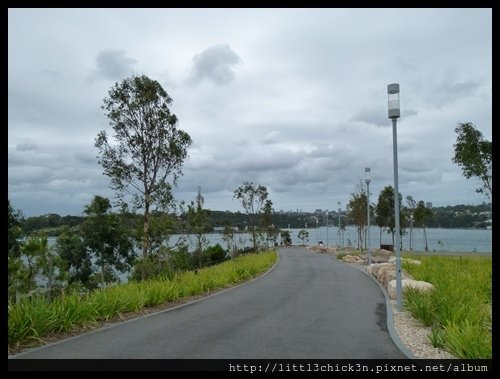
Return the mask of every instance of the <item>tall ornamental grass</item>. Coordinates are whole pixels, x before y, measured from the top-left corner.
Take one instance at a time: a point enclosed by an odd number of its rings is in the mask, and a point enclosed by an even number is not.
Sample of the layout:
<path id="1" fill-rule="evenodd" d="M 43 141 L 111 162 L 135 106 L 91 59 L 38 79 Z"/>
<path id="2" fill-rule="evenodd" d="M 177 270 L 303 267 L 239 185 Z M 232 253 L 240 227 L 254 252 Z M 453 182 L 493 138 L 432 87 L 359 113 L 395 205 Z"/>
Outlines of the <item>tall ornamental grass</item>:
<path id="1" fill-rule="evenodd" d="M 8 347 L 13 347 L 38 341 L 53 333 L 69 331 L 77 327 L 107 320 L 123 313 L 137 311 L 144 307 L 154 306 L 167 302 L 174 302 L 182 298 L 200 294 L 216 289 L 224 288 L 249 279 L 269 269 L 277 261 L 277 252 L 272 251 L 258 254 L 247 254 L 223 263 L 194 271 L 183 272 L 176 275 L 171 279 L 160 277 L 142 282 L 133 282 L 95 291 L 87 295 L 79 295 L 75 293 L 63 295 L 50 303 L 42 298 L 25 299 L 17 304 L 8 304 Z"/>
<path id="2" fill-rule="evenodd" d="M 492 357 L 491 311 L 492 295 L 492 260 L 488 257 L 474 257 L 412 256 L 421 261 L 420 265 L 408 263 L 404 260 L 403 266 L 415 279 L 430 282 L 435 286 L 435 290 L 427 293 L 412 289 L 405 290 L 405 307 L 426 326 L 433 326 L 433 330 L 429 338 L 436 347 L 443 346 L 457 357 L 468 359 Z"/>

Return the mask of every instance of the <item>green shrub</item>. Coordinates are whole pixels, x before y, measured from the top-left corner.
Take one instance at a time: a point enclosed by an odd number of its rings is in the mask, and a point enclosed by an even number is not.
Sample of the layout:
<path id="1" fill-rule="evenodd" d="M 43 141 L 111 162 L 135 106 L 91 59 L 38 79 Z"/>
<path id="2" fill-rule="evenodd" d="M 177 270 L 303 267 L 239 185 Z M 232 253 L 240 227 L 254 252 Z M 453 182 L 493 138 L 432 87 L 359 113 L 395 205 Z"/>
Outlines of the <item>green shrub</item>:
<path id="1" fill-rule="evenodd" d="M 432 283 L 435 287 L 434 291 L 427 293 L 411 290 L 405 291 L 405 305 L 412 313 L 418 319 L 425 325 L 437 324 L 444 332 L 431 331 L 431 340 L 438 340 L 443 337 L 445 347 L 459 358 L 491 358 L 491 316 L 492 286 L 492 271 L 491 258 L 479 257 L 460 257 L 420 256 L 415 258 L 421 261 L 420 265 L 404 262 L 403 267 L 417 280 L 422 280 Z"/>
<path id="2" fill-rule="evenodd" d="M 54 332 L 67 331 L 77 326 L 95 323 L 100 320 L 106 320 L 125 312 L 135 311 L 147 306 L 152 306 L 167 302 L 175 301 L 183 297 L 204 293 L 219 288 L 223 288 L 245 280 L 267 270 L 278 259 L 275 251 L 256 254 L 248 254 L 220 264 L 195 271 L 188 271 L 182 272 L 170 278 L 166 276 L 159 276 L 143 282 L 133 282 L 97 290 L 87 295 L 80 296 L 76 293 L 61 296 L 50 303 L 43 298 L 24 299 L 19 304 L 8 304 L 8 346 L 13 347 L 21 343 L 40 341 L 42 337 Z"/>

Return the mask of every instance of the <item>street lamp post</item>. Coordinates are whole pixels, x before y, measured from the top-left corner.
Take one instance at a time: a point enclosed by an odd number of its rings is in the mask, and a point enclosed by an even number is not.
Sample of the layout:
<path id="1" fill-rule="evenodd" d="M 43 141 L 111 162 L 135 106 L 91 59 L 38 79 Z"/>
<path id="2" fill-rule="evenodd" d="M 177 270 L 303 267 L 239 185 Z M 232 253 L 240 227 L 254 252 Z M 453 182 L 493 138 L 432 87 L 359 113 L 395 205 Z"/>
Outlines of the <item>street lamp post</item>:
<path id="1" fill-rule="evenodd" d="M 317 244 L 319 244 L 319 232 L 318 225 L 319 221 L 317 217 L 316 219 L 316 223 L 317 237 Z"/>
<path id="2" fill-rule="evenodd" d="M 370 175 L 370 168 L 365 168 L 365 180 L 367 187 L 367 234 L 366 239 L 367 245 L 368 265 L 372 264 L 371 263 L 371 259 L 370 240 L 370 196 L 369 185 L 371 180 Z"/>
<path id="3" fill-rule="evenodd" d="M 396 282 L 397 304 L 397 309 L 402 310 L 402 287 L 401 268 L 400 245 L 400 219 L 398 179 L 398 167 L 397 144 L 397 120 L 400 116 L 399 84 L 395 83 L 388 85 L 387 89 L 388 93 L 388 117 L 392 120 L 393 134 L 393 152 L 394 174 L 394 203 L 395 225 L 395 232 L 396 236 L 394 249 L 396 258 Z"/>
<path id="4" fill-rule="evenodd" d="M 328 227 L 328 212 L 330 211 L 326 210 L 326 238 L 327 236 L 326 241 L 326 246 L 328 250 L 329 244 Z"/>
<path id="5" fill-rule="evenodd" d="M 339 219 L 338 223 L 339 233 L 339 248 L 343 247 L 342 246 L 341 241 L 341 218 L 340 214 L 341 210 L 341 202 L 338 202 L 338 211 Z"/>

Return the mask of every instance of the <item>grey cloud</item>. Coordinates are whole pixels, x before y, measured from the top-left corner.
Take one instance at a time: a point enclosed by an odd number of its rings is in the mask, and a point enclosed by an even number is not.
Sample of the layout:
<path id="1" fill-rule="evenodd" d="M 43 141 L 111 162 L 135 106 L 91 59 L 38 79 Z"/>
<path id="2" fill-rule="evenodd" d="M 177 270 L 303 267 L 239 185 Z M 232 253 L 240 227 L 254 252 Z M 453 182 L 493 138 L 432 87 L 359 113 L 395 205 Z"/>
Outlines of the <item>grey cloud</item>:
<path id="1" fill-rule="evenodd" d="M 462 98 L 473 94 L 482 86 L 483 81 L 479 79 L 465 78 L 460 77 L 454 70 L 449 70 L 444 73 L 440 79 L 434 82 L 428 83 L 429 93 L 427 100 L 430 105 L 439 109 L 443 106 Z"/>
<path id="2" fill-rule="evenodd" d="M 387 112 L 380 110 L 372 110 L 366 109 L 361 111 L 350 119 L 352 121 L 357 121 L 369 124 L 373 124 L 377 126 L 386 127 L 391 125 L 388 121 Z"/>
<path id="3" fill-rule="evenodd" d="M 274 131 L 267 133 L 262 139 L 262 143 L 269 145 L 279 143 L 282 139 L 283 141 L 283 137 L 279 131 Z"/>
<path id="4" fill-rule="evenodd" d="M 234 80 L 235 76 L 233 69 L 233 67 L 241 62 L 241 58 L 226 44 L 213 46 L 194 56 L 193 60 L 194 65 L 191 77 L 188 84 L 195 85 L 199 84 L 204 79 L 209 79 L 218 85 L 224 85 Z"/>
<path id="5" fill-rule="evenodd" d="M 409 117 L 413 116 L 418 115 L 418 111 L 411 109 L 403 109 L 402 112 L 402 118 Z"/>
<path id="6" fill-rule="evenodd" d="M 39 146 L 34 143 L 26 142 L 27 143 L 22 143 L 17 145 L 16 148 L 16 150 L 23 151 L 27 151 L 38 150 L 39 148 Z"/>
<path id="7" fill-rule="evenodd" d="M 99 53 L 96 58 L 96 68 L 89 77 L 91 81 L 97 78 L 104 78 L 112 80 L 118 80 L 123 79 L 132 73 L 132 65 L 138 62 L 137 60 L 132 58 L 126 57 L 126 52 L 123 50 L 117 50 L 108 48 Z"/>

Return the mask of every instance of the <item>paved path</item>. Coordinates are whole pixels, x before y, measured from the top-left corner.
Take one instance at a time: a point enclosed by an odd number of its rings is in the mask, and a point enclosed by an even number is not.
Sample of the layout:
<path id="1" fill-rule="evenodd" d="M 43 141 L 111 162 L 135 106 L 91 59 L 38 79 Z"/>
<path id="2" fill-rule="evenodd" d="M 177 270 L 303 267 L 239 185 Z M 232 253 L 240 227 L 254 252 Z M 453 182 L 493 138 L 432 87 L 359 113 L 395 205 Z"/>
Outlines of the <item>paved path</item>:
<path id="1" fill-rule="evenodd" d="M 385 299 L 379 286 L 362 272 L 346 264 L 337 261 L 330 255 L 312 253 L 301 247 L 280 248 L 280 261 L 275 269 L 268 274 L 250 283 L 192 304 L 125 323 L 17 355 L 16 358 L 167 358 L 292 359 L 405 358 L 393 342 L 387 330 Z"/>

